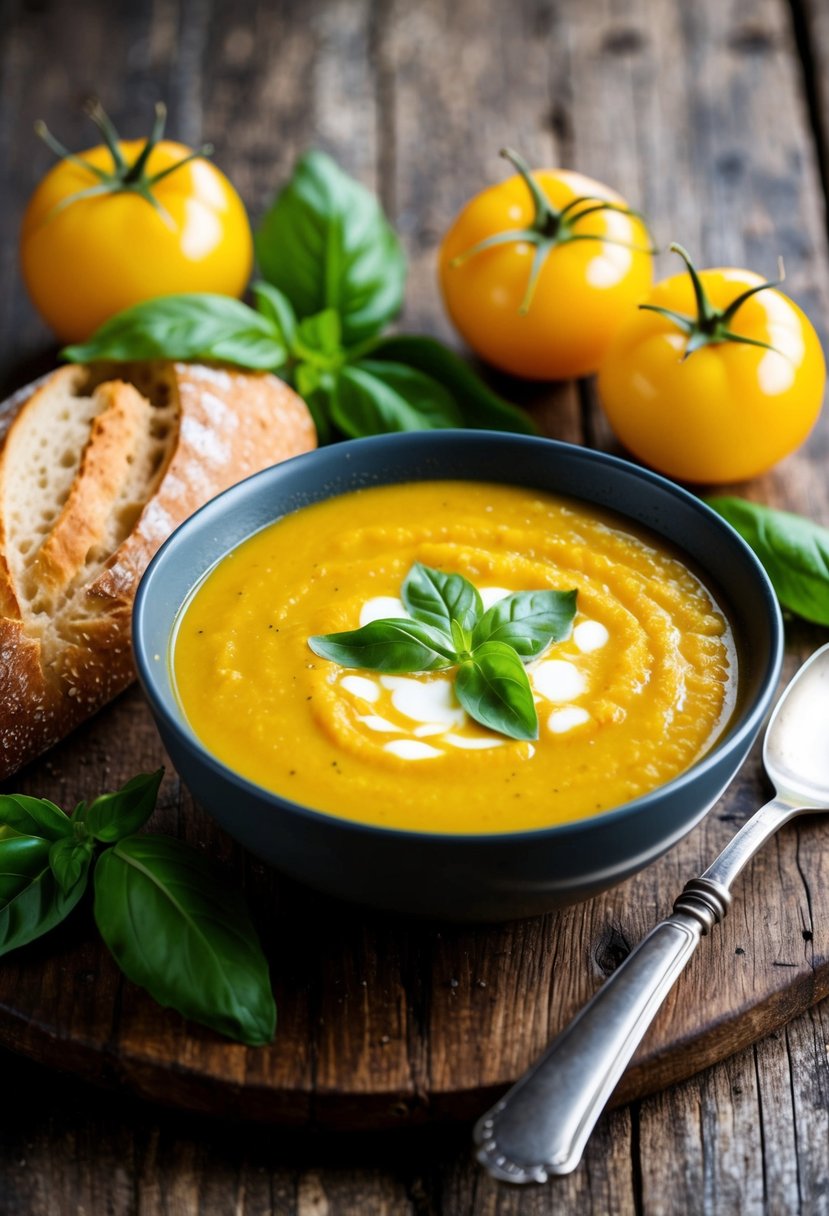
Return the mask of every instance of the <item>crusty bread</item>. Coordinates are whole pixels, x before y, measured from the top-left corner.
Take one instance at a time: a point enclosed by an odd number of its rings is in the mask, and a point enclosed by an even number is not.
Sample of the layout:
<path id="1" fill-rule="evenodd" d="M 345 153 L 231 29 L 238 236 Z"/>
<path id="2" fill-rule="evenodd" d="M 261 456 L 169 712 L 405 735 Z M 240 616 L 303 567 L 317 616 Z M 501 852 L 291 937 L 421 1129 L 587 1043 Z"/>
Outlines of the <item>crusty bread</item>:
<path id="1" fill-rule="evenodd" d="M 5 777 L 57 741 L 129 684 L 134 677 L 130 643 L 131 607 L 139 579 L 156 549 L 178 524 L 217 493 L 254 472 L 316 446 L 313 423 L 303 401 L 276 377 L 200 365 L 148 363 L 122 366 L 65 367 L 52 375 L 23 405 L 8 430 L 0 458 L 0 777 Z"/>

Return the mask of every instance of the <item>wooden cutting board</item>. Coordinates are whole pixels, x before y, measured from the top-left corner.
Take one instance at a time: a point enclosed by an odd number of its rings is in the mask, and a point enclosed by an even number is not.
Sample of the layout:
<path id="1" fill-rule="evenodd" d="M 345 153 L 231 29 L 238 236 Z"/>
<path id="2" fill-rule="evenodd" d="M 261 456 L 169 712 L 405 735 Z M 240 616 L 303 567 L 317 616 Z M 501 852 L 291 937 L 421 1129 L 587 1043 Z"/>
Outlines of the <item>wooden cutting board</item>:
<path id="1" fill-rule="evenodd" d="M 756 749 L 740 780 L 700 826 L 665 858 L 609 893 L 557 914 L 497 927 L 466 927 L 399 920 L 337 903 L 271 873 L 222 833 L 195 805 L 169 766 L 151 829 L 174 833 L 207 852 L 246 888 L 270 958 L 279 1014 L 276 1040 L 268 1049 L 245 1049 L 158 1006 L 123 978 L 97 937 L 87 905 L 51 936 L 4 958 L 0 970 L 0 1043 L 58 1068 L 191 1110 L 293 1124 L 372 1128 L 430 1119 L 474 1117 L 515 1078 L 671 904 L 686 879 L 699 872 L 768 793 Z M 767 1034 L 829 991 L 829 821 L 811 817 L 789 827 L 767 846 L 739 883 L 733 910 L 684 973 L 617 1091 L 616 1101 L 628 1100 L 682 1078 Z M 68 807 L 163 761 L 162 749 L 141 693 L 135 688 L 12 784 Z M 821 641 L 818 631 L 803 630 L 797 650 L 803 655 Z M 787 671 L 797 662 L 793 647 Z"/>
<path id="2" fill-rule="evenodd" d="M 192 800 L 168 762 L 141 692 L 135 687 L 53 751 L 1 788 L 50 798 L 67 809 L 162 763 L 168 765 L 156 812 L 147 829 L 179 835 L 225 866 L 229 879 L 245 886 L 269 958 L 278 1009 L 277 1039 L 268 1049 L 246 1049 L 158 1005 L 124 978 L 97 936 L 88 900 L 50 936 L 0 960 L 0 1044 L 93 1081 L 129 1089 L 151 1099 L 197 1111 L 298 1125 L 377 1128 L 430 1119 L 475 1117 L 525 1069 L 660 917 L 666 916 L 686 880 L 702 871 L 746 818 L 770 796 L 757 745 L 734 786 L 701 824 L 663 859 L 608 893 L 562 912 L 497 927 L 465 927 L 392 918 L 330 900 L 270 871 L 224 834 Z M 700 949 L 672 993 L 619 1086 L 614 1100 L 625 1102 L 688 1076 L 764 1036 L 829 993 L 829 816 L 796 821 L 771 841 L 739 880 L 731 913 Z M 556 438 L 578 439 L 570 385 L 553 394 L 526 394 L 541 428 Z M 790 621 L 785 677 L 827 637 L 825 631 Z M 820 506 L 829 506 L 818 460 L 800 456 L 798 474 Z M 595 408 L 588 437 L 599 446 L 614 449 Z M 794 509 L 784 485 L 766 485 L 766 499 Z M 25 392 L 0 405 L 0 436 Z"/>

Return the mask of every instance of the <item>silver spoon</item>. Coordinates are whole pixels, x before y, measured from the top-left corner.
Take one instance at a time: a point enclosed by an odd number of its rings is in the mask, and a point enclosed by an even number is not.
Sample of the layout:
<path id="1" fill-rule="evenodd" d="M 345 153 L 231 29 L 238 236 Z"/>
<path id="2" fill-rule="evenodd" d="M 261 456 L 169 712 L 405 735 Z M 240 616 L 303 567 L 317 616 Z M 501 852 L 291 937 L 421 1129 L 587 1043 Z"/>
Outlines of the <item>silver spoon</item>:
<path id="1" fill-rule="evenodd" d="M 577 1166 L 592 1129 L 642 1038 L 702 937 L 724 918 L 731 901 L 730 887 L 754 854 L 784 823 L 804 812 L 829 809 L 829 643 L 811 655 L 786 688 L 770 720 L 764 741 L 763 761 L 777 795 L 747 822 L 701 877 L 690 880 L 674 905 L 674 911 L 645 937 L 542 1056 L 478 1122 L 473 1130 L 478 1159 L 495 1178 L 518 1184 L 547 1181 L 548 1176 L 568 1174 Z"/>

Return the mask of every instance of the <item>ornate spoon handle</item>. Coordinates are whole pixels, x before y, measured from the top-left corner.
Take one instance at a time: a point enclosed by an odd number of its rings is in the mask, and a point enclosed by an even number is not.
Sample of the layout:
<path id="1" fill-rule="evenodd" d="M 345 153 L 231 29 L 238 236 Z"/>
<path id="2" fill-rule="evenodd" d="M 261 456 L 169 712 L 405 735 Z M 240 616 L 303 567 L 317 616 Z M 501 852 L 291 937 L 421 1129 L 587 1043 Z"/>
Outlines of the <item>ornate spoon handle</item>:
<path id="1" fill-rule="evenodd" d="M 780 825 L 801 809 L 778 798 L 756 813 L 702 877 L 691 880 L 674 904 L 674 913 L 654 928 L 637 946 L 578 1015 L 507 1094 L 477 1122 L 474 1131 L 478 1159 L 495 1178 L 514 1183 L 544 1182 L 550 1174 L 566 1174 L 575 1168 L 598 1117 L 662 1003 L 701 940 L 725 915 L 731 900 L 728 887 L 753 854 Z"/>

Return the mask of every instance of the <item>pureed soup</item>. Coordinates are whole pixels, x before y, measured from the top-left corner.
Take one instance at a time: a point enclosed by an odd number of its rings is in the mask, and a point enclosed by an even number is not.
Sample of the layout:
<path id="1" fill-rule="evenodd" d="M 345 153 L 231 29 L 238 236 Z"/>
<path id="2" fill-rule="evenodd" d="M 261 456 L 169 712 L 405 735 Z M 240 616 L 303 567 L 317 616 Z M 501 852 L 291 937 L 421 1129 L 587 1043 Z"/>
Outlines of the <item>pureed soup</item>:
<path id="1" fill-rule="evenodd" d="M 644 794 L 683 772 L 715 744 L 732 712 L 738 679 L 730 624 L 709 590 L 672 549 L 629 522 L 584 504 L 529 489 L 482 483 L 442 481 L 362 489 L 300 510 L 259 531 L 218 563 L 199 585 L 182 610 L 173 640 L 172 663 L 179 702 L 195 734 L 214 755 L 242 776 L 296 802 L 336 816 L 387 827 L 447 833 L 492 833 L 535 829 L 591 816 Z M 538 739 L 517 740 L 473 722 L 454 694 L 456 669 L 407 675 L 346 668 L 313 653 L 308 637 L 355 629 L 373 620 L 406 617 L 400 588 L 415 562 L 444 572 L 461 574 L 478 588 L 484 609 L 514 591 L 577 589 L 577 608 L 571 631 L 526 666 L 537 710 Z"/>

